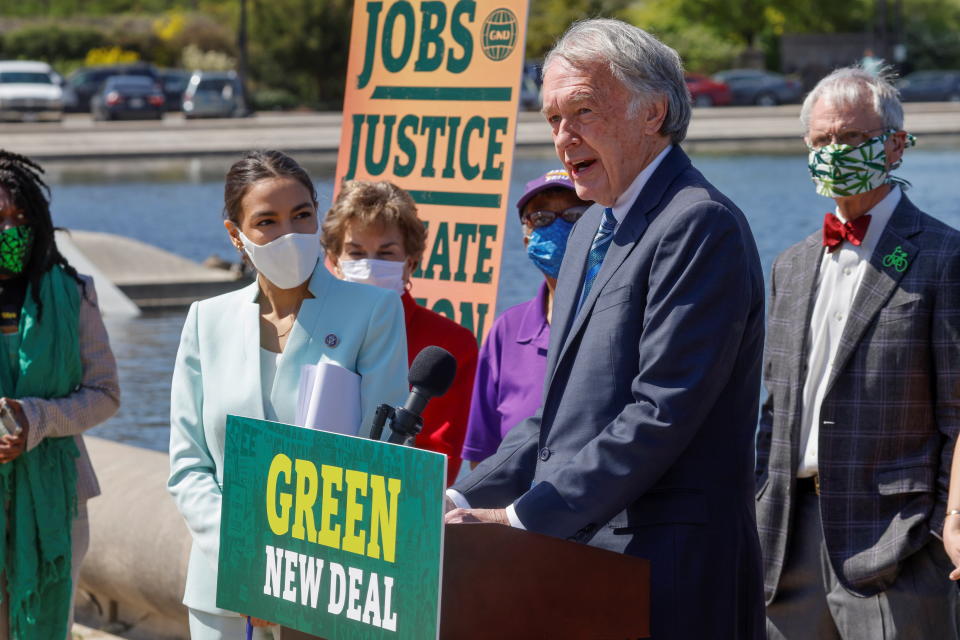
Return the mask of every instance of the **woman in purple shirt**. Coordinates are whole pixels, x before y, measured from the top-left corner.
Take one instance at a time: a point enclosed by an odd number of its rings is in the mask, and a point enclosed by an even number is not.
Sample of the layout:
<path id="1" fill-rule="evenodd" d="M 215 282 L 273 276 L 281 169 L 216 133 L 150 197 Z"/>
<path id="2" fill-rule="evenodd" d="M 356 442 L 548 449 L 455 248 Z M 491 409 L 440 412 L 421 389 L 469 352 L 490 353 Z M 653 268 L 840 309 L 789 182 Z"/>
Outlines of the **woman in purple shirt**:
<path id="1" fill-rule="evenodd" d="M 554 291 L 568 236 L 573 225 L 591 204 L 578 198 L 567 172 L 563 170 L 554 170 L 528 183 L 524 194 L 517 204 L 524 231 L 524 241 L 528 256 L 545 275 L 536 298 L 507 309 L 494 323 L 480 351 L 462 459 L 470 461 L 471 468 L 495 452 L 507 432 L 523 420 L 533 415 L 541 404 Z"/>

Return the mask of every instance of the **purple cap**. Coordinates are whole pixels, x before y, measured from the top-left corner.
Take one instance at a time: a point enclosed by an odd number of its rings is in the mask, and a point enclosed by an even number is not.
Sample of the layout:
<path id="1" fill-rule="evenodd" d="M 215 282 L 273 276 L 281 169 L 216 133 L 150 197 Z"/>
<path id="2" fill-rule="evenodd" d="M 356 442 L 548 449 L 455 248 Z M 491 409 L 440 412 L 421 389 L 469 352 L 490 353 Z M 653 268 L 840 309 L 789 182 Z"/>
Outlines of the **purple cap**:
<path id="1" fill-rule="evenodd" d="M 563 188 L 574 190 L 576 189 L 566 170 L 560 169 L 549 171 L 541 177 L 527 183 L 524 195 L 518 200 L 517 204 L 518 212 L 522 212 L 524 205 L 536 195 L 548 189 L 555 188 Z"/>

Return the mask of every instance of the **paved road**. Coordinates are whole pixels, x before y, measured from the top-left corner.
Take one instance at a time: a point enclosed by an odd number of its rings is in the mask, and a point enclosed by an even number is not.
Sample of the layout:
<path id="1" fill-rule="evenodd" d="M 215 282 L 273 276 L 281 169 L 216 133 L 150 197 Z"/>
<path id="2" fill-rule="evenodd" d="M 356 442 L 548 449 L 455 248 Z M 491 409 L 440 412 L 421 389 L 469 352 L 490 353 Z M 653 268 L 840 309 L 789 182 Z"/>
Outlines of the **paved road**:
<path id="1" fill-rule="evenodd" d="M 336 153 L 339 146 L 341 117 L 340 113 L 264 113 L 251 118 L 186 121 L 178 114 L 168 114 L 163 121 L 93 122 L 87 115 L 70 115 L 60 123 L 0 123 L 0 146 L 42 160 L 151 158 L 235 155 L 250 148 L 278 148 L 297 153 Z M 800 125 L 798 121 L 799 105 L 773 107 L 695 108 L 686 146 L 777 150 L 799 148 Z M 906 105 L 906 129 L 916 134 L 948 136 L 955 143 L 960 136 L 960 103 L 913 103 Z M 518 126 L 519 147 L 550 148 L 550 130 L 537 112 L 521 113 Z"/>

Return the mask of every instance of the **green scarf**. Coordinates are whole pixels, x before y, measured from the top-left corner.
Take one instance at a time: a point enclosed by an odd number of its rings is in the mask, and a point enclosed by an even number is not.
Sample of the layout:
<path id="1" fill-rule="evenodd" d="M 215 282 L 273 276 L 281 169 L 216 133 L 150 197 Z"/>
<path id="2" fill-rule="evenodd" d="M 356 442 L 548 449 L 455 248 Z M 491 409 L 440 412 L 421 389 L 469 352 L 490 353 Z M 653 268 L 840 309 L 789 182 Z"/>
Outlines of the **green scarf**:
<path id="1" fill-rule="evenodd" d="M 0 533 L 6 532 L 5 544 L 0 544 L 0 568 L 6 572 L 7 592 L 0 597 L 9 597 L 10 640 L 58 640 L 65 637 L 71 594 L 71 529 L 76 510 L 76 459 L 79 454 L 74 437 L 44 438 L 38 446 L 9 463 L 0 464 L 0 495 L 6 508 L 0 508 Z M 29 286 L 20 317 L 19 375 L 14 389 L 0 389 L 0 395 L 13 398 L 58 398 L 72 393 L 83 379 L 78 334 L 80 297 L 77 282 L 58 266 L 54 266 L 40 279 L 39 290 L 43 311 L 42 323 L 38 317 L 38 309 Z"/>

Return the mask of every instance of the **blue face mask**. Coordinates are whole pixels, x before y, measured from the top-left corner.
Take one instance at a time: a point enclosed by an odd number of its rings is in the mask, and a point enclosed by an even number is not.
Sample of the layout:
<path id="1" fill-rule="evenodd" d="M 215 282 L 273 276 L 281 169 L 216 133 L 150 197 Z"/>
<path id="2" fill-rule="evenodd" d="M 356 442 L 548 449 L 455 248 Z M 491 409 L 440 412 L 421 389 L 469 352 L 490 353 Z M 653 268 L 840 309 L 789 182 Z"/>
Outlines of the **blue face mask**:
<path id="1" fill-rule="evenodd" d="M 563 258 L 568 237 L 574 225 L 559 218 L 549 225 L 534 229 L 529 236 L 529 242 L 527 246 L 527 255 L 544 274 L 557 279 Z"/>

